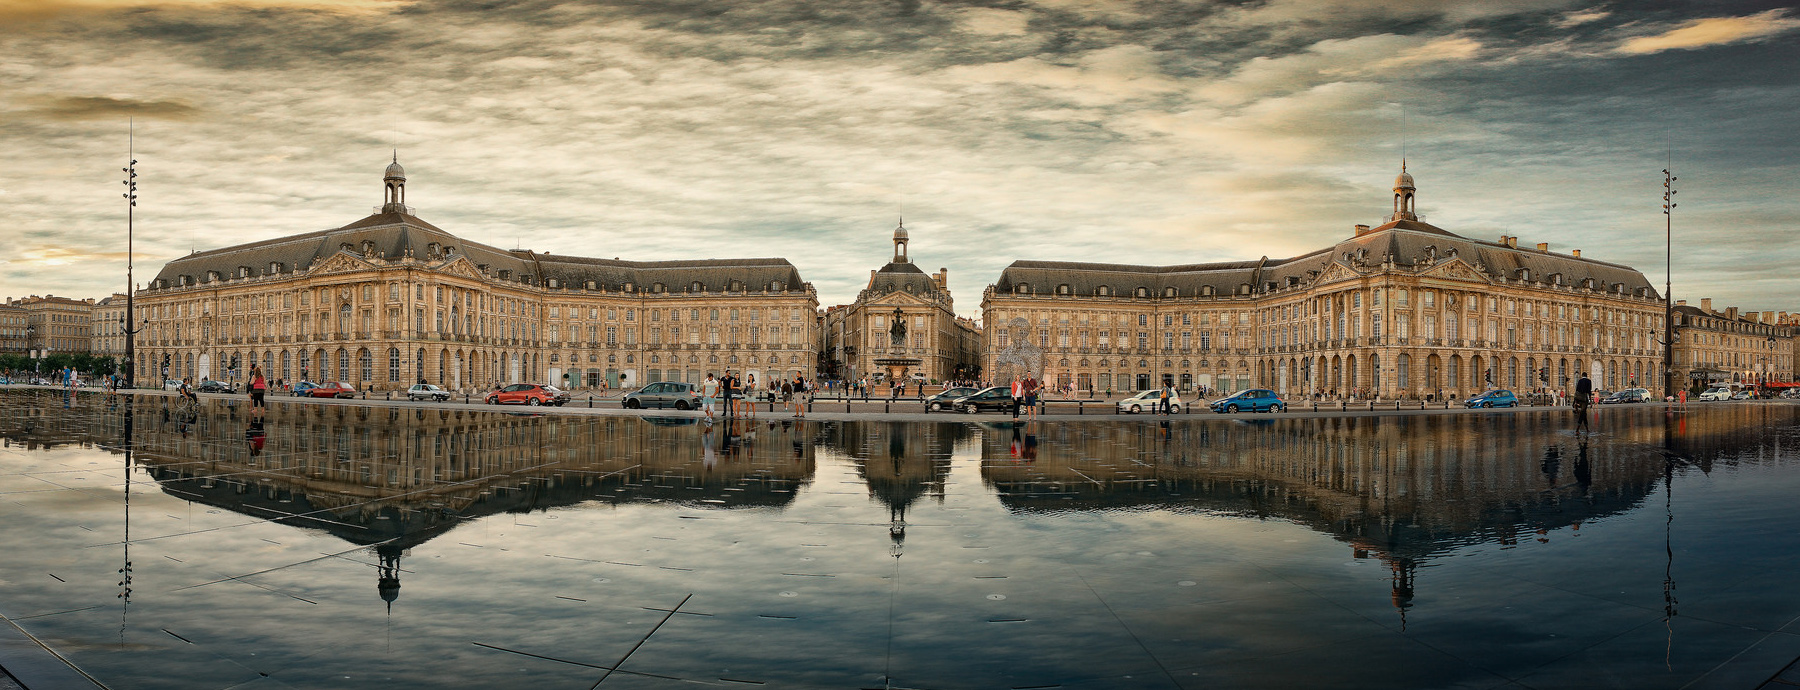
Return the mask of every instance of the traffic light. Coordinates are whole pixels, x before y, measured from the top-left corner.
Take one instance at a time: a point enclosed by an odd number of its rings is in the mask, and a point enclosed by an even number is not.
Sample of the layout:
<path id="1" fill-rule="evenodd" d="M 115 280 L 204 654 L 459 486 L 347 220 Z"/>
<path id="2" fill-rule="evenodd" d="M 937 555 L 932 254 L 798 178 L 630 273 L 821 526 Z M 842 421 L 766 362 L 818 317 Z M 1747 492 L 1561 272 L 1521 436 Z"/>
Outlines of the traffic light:
<path id="1" fill-rule="evenodd" d="M 1549 382 L 1548 373 L 1548 367 L 1540 368 L 1540 373 L 1539 378 L 1541 382 L 1547 383 Z"/>

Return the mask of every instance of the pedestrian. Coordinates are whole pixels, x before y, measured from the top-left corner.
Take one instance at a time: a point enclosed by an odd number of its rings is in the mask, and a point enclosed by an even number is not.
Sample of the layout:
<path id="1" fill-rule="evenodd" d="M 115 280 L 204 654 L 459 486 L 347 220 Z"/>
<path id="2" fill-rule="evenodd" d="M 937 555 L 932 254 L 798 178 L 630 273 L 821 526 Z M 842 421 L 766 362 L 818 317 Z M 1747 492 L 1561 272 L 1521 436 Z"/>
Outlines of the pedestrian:
<path id="1" fill-rule="evenodd" d="M 1160 389 L 1158 415 L 1168 415 L 1170 412 L 1170 404 L 1171 388 L 1166 382 L 1165 385 Z"/>
<path id="2" fill-rule="evenodd" d="M 723 376 L 720 380 L 720 384 L 723 400 L 723 411 L 725 416 L 730 417 L 735 415 L 733 400 L 736 382 L 731 371 L 726 369 Z"/>
<path id="3" fill-rule="evenodd" d="M 1037 404 L 1040 391 L 1040 383 L 1032 376 L 1028 376 L 1024 382 L 1026 414 L 1028 420 L 1034 420 L 1037 415 Z"/>
<path id="4" fill-rule="evenodd" d="M 701 386 L 703 409 L 708 420 L 712 419 L 714 412 L 715 399 L 719 390 L 719 383 L 711 372 L 708 372 L 705 380 Z"/>
<path id="5" fill-rule="evenodd" d="M 1592 382 L 1584 373 L 1576 383 L 1575 393 L 1572 398 L 1574 410 L 1577 417 L 1577 429 L 1589 429 L 1588 413 L 1588 407 L 1591 401 L 1592 391 Z"/>
<path id="6" fill-rule="evenodd" d="M 746 375 L 746 380 L 744 386 L 744 398 L 746 414 L 748 418 L 754 418 L 756 409 L 755 404 L 755 397 L 757 394 L 757 385 L 755 373 L 750 373 Z"/>
<path id="7" fill-rule="evenodd" d="M 809 383 L 803 376 L 796 374 L 795 381 L 795 399 L 796 417 L 804 418 L 805 410 L 805 404 L 810 394 L 810 388 Z"/>
<path id="8" fill-rule="evenodd" d="M 791 411 L 794 394 L 793 380 L 783 380 L 780 390 L 783 406 Z"/>
<path id="9" fill-rule="evenodd" d="M 1014 379 L 1011 383 L 1009 389 L 1009 394 L 1011 403 L 1013 419 L 1018 419 L 1020 412 L 1020 406 L 1024 399 L 1024 381 L 1019 379 Z"/>
<path id="10" fill-rule="evenodd" d="M 268 383 L 260 366 L 252 364 L 249 375 L 250 379 L 248 386 L 252 412 L 260 412 L 266 408 L 265 396 L 268 387 Z"/>

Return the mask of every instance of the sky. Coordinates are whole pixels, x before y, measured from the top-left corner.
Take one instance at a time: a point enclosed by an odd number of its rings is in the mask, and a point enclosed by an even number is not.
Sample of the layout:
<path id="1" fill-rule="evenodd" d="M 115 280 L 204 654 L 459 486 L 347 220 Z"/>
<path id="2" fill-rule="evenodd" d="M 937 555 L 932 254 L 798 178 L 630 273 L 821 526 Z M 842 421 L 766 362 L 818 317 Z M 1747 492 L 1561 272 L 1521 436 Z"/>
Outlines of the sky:
<path id="1" fill-rule="evenodd" d="M 125 286 L 125 209 L 121 169 L 134 145 L 140 183 L 135 232 L 139 284 L 183 253 L 346 225 L 381 204 L 381 174 L 395 150 L 408 173 L 408 200 L 420 217 L 467 240 L 564 254 L 631 259 L 786 257 L 818 290 L 822 305 L 848 303 L 892 253 L 891 230 L 903 215 L 914 262 L 927 271 L 947 267 L 958 313 L 978 317 L 981 292 L 1015 259 L 1161 264 L 1284 258 L 1328 246 L 1391 213 L 1391 184 L 1404 156 L 1426 221 L 1471 239 L 1507 236 L 1641 269 L 1659 288 L 1665 281 L 1661 170 L 1672 164 L 1676 181 L 1674 296 L 1751 309 L 1800 311 L 1800 238 L 1800 11 L 1779 2 L 1662 2 L 1379 0 L 593 0 L 0 0 L 0 296 L 104 297 Z"/>

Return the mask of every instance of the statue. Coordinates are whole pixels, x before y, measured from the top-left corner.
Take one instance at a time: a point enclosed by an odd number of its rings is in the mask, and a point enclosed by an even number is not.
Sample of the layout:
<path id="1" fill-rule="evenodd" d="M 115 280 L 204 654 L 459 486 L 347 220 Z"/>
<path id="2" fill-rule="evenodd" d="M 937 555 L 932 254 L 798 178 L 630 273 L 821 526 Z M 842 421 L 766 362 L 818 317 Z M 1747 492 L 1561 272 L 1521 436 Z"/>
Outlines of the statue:
<path id="1" fill-rule="evenodd" d="M 898 348 L 904 347 L 907 328 L 905 321 L 904 315 L 897 313 L 894 318 L 893 323 L 890 329 L 891 342 L 893 347 Z"/>

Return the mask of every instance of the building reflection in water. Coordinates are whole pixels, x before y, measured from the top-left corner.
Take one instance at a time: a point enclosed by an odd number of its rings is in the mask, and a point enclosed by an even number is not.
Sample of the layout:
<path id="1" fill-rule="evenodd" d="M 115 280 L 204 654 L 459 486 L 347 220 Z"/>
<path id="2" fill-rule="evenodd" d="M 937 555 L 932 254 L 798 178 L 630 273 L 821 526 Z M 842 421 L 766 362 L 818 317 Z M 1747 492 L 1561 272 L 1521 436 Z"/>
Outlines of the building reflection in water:
<path id="1" fill-rule="evenodd" d="M 751 421 L 700 424 L 695 418 L 538 416 L 464 410 L 278 404 L 259 418 L 245 405 L 213 401 L 186 419 L 163 398 L 117 399 L 88 416 L 64 413 L 62 395 L 8 396 L 0 420 L 0 438 L 30 447 L 91 443 L 123 454 L 171 496 L 291 525 L 319 529 L 376 552 L 378 596 L 391 604 L 401 592 L 401 559 L 409 549 L 483 516 L 534 511 L 583 503 L 667 503 L 716 509 L 784 508 L 812 481 L 819 448 L 852 462 L 872 499 L 887 507 L 892 554 L 898 558 L 906 536 L 908 510 L 922 500 L 943 501 L 956 450 L 980 454 L 980 478 L 1014 514 L 1072 511 L 1157 510 L 1285 520 L 1343 540 L 1354 558 L 1377 558 L 1389 568 L 1391 603 L 1402 617 L 1416 602 L 1419 566 L 1454 549 L 1479 543 L 1507 547 L 1638 507 L 1662 486 L 1669 521 L 1676 516 L 1667 490 L 1680 472 L 1710 472 L 1715 463 L 1772 463 L 1781 452 L 1781 429 L 1800 426 L 1800 406 L 1740 404 L 1666 416 L 1659 407 L 1609 411 L 1604 436 L 1592 442 L 1568 432 L 1566 415 L 1539 413 L 1309 419 L 1203 419 L 1156 423 L 1013 424 Z M 1673 576 L 1666 579 L 1666 616 L 1675 615 Z"/>

